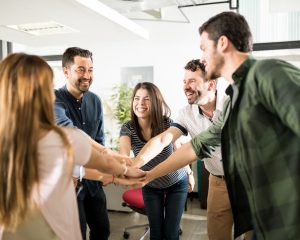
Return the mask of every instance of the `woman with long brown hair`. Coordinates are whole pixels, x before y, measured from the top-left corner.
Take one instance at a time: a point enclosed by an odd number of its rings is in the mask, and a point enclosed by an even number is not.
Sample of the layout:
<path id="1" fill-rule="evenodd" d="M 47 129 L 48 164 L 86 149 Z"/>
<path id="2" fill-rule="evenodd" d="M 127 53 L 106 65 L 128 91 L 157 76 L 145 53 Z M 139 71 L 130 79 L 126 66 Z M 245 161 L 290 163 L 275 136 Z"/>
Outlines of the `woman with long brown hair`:
<path id="1" fill-rule="evenodd" d="M 172 154 L 174 146 L 170 144 L 163 149 L 160 154 L 153 158 L 144 155 L 140 157 L 140 152 L 144 145 L 153 137 L 163 132 L 173 124 L 173 120 L 169 118 L 170 110 L 157 86 L 149 82 L 143 82 L 136 85 L 133 91 L 133 96 L 131 106 L 131 120 L 124 124 L 121 129 L 120 136 L 120 153 L 129 155 L 131 148 L 136 157 L 133 162 L 132 166 L 140 167 L 143 171 L 148 171 L 166 159 Z M 183 213 L 188 191 L 188 180 L 186 168 L 182 168 L 149 183 L 142 188 L 143 197 L 150 227 L 150 240 L 159 240 L 163 239 L 170 240 L 178 240 L 180 231 L 180 221 Z"/>
<path id="2" fill-rule="evenodd" d="M 132 168 L 127 168 L 124 162 L 124 156 L 115 153 L 92 141 L 86 134 L 76 129 L 64 129 L 55 125 L 54 109 L 53 72 L 47 63 L 41 57 L 19 53 L 10 55 L 0 63 L 0 197 L 0 239 L 50 239 L 81 239 L 78 213 L 74 188 L 71 175 L 74 164 L 83 165 L 89 168 L 96 168 L 102 171 L 119 176 L 139 177 L 143 175 L 142 171 Z M 115 182 L 130 186 L 136 182 L 118 178 Z"/>

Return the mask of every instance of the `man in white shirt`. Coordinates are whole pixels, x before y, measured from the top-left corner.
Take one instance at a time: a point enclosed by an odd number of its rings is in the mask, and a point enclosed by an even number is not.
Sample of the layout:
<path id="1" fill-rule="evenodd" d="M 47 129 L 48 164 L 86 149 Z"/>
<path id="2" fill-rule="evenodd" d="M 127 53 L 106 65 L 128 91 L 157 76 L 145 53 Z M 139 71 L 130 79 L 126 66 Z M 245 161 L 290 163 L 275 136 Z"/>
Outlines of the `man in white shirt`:
<path id="1" fill-rule="evenodd" d="M 162 151 L 163 148 L 171 142 L 175 142 L 180 136 L 189 134 L 194 137 L 211 126 L 221 113 L 223 107 L 223 103 L 226 98 L 225 93 L 217 90 L 216 86 L 217 84 L 216 80 L 209 80 L 205 79 L 205 75 L 204 66 L 200 63 L 199 59 L 189 61 L 185 67 L 185 72 L 183 89 L 189 104 L 179 111 L 178 119 L 164 132 L 150 140 L 139 153 L 136 159 L 152 158 Z M 232 234 L 233 218 L 230 203 L 226 186 L 224 179 L 224 173 L 222 163 L 221 148 L 217 147 L 211 157 L 212 158 L 203 159 L 206 169 L 210 172 L 207 205 L 207 226 L 208 236 L 210 240 L 232 240 Z"/>

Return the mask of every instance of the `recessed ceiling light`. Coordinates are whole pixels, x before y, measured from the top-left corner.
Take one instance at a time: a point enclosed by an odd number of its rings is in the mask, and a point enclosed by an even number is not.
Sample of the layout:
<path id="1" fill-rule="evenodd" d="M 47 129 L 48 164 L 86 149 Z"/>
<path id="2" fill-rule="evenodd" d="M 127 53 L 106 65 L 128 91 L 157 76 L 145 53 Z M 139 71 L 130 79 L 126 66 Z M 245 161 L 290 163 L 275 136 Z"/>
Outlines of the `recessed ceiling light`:
<path id="1" fill-rule="evenodd" d="M 79 31 L 72 28 L 56 22 L 54 21 L 50 21 L 48 22 L 32 23 L 16 25 L 6 25 L 6 27 L 16 30 L 20 31 L 33 35 L 37 36 L 44 35 L 48 35 L 59 34 L 70 33 L 79 32 Z"/>

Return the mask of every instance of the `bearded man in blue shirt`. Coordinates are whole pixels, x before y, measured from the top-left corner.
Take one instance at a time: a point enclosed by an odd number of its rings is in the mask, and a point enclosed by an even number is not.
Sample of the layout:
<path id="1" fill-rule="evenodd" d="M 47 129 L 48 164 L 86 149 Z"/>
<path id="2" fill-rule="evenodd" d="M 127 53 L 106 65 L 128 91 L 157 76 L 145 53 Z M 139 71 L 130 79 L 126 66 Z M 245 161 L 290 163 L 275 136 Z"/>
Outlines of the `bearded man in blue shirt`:
<path id="1" fill-rule="evenodd" d="M 89 90 L 93 80 L 93 62 L 92 53 L 88 50 L 72 47 L 65 50 L 62 59 L 62 63 L 63 71 L 67 81 L 65 86 L 55 91 L 56 98 L 55 105 L 56 120 L 59 125 L 79 128 L 89 135 L 92 139 L 104 146 L 104 135 L 103 112 L 100 98 Z M 90 230 L 90 240 L 107 240 L 110 234 L 110 229 L 106 203 L 106 197 L 101 182 L 84 179 L 76 185 L 79 190 L 77 196 L 82 236 L 83 240 L 86 240 L 87 223 Z"/>

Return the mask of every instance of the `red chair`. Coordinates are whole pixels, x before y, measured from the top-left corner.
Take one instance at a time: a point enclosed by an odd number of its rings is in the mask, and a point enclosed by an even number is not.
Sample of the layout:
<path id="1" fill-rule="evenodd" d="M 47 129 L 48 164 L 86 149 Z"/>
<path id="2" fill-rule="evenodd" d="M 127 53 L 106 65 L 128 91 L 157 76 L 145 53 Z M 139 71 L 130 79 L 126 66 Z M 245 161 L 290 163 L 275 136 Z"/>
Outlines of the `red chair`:
<path id="1" fill-rule="evenodd" d="M 134 211 L 144 215 L 146 215 L 145 207 L 141 189 L 132 189 L 124 192 L 122 196 L 123 200 L 124 201 L 122 205 L 130 208 Z M 128 239 L 130 235 L 131 234 L 127 231 L 129 230 L 137 228 L 145 228 L 145 232 L 144 233 L 141 237 L 140 240 L 142 240 L 146 237 L 149 232 L 150 228 L 149 229 L 149 224 L 144 224 L 140 225 L 135 225 L 127 227 L 124 228 L 124 232 L 123 235 L 124 239 Z"/>

